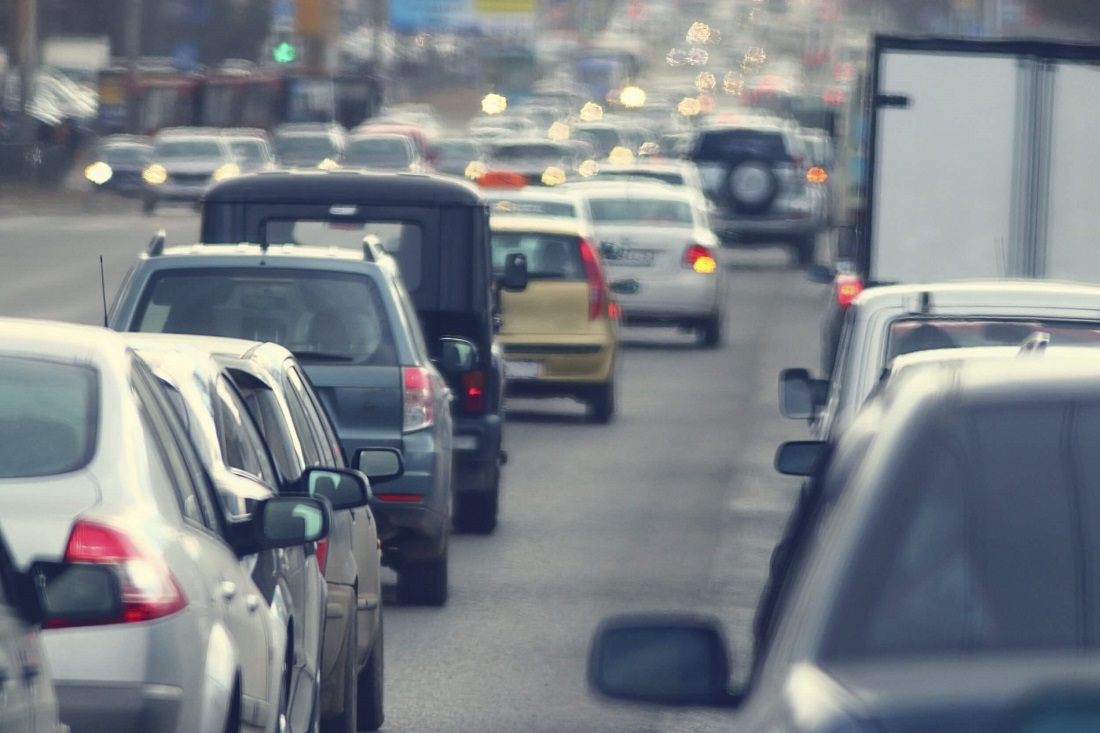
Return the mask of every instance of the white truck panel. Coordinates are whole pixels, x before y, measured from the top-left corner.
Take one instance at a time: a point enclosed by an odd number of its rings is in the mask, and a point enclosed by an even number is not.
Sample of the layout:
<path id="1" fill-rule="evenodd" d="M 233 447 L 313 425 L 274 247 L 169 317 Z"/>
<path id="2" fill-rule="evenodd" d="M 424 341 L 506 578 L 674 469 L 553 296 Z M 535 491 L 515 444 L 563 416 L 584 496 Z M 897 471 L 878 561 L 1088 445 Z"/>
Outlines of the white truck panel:
<path id="1" fill-rule="evenodd" d="M 1008 271 L 1013 192 L 1017 59 L 1005 56 L 932 53 L 896 50 L 885 52 L 880 63 L 880 92 L 909 98 L 908 107 L 879 109 L 876 138 L 872 241 L 877 243 L 871 262 L 871 280 L 913 282 L 973 277 L 1004 277 Z"/>

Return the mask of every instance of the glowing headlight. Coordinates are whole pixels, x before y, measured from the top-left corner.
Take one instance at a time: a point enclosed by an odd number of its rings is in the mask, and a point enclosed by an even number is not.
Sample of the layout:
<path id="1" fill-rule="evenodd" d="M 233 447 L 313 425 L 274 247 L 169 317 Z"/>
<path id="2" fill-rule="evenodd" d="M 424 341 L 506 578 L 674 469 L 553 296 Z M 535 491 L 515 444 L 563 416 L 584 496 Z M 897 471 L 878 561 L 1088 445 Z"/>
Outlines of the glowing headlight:
<path id="1" fill-rule="evenodd" d="M 317 168 L 324 170 L 332 170 L 338 168 L 339 164 L 335 161 L 329 158 L 326 158 L 318 163 Z"/>
<path id="2" fill-rule="evenodd" d="M 581 119 L 585 121 L 597 121 L 603 118 L 603 109 L 599 104 L 592 102 L 587 102 L 582 108 L 580 112 Z"/>
<path id="3" fill-rule="evenodd" d="M 166 169 L 159 164 L 152 164 L 143 171 L 142 177 L 145 182 L 151 185 L 161 185 L 167 180 L 168 176 Z"/>
<path id="4" fill-rule="evenodd" d="M 639 108 L 644 106 L 647 98 L 646 92 L 638 87 L 630 86 L 623 89 L 620 94 L 619 101 L 624 107 L 631 108 Z"/>
<path id="5" fill-rule="evenodd" d="M 228 163 L 215 170 L 211 178 L 216 182 L 236 177 L 240 175 L 240 169 L 236 164 Z"/>
<path id="6" fill-rule="evenodd" d="M 617 146 L 609 153 L 608 160 L 614 164 L 628 164 L 634 161 L 634 155 L 630 149 L 621 146 Z"/>
<path id="7" fill-rule="evenodd" d="M 86 179 L 97 185 L 102 185 L 111 179 L 113 172 L 110 166 L 106 162 L 99 161 L 88 166 L 85 170 L 85 175 Z"/>
<path id="8" fill-rule="evenodd" d="M 564 170 L 555 166 L 551 166 L 544 171 L 541 178 L 542 184 L 549 186 L 560 185 L 566 181 L 566 174 Z"/>
<path id="9" fill-rule="evenodd" d="M 487 166 L 483 163 L 479 161 L 471 161 L 466 167 L 464 173 L 466 177 L 472 180 L 477 180 L 483 176 L 487 171 Z"/>
<path id="10" fill-rule="evenodd" d="M 599 171 L 599 164 L 594 160 L 589 159 L 580 164 L 578 171 L 581 176 L 585 177 L 589 177 L 597 175 Z"/>

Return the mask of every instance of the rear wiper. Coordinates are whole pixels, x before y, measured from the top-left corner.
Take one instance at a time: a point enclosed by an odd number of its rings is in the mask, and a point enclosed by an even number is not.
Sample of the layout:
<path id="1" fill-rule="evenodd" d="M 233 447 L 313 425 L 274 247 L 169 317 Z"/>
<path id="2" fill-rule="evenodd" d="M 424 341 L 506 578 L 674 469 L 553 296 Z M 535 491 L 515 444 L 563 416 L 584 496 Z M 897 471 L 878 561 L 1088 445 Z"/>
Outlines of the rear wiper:
<path id="1" fill-rule="evenodd" d="M 294 355 L 301 361 L 336 362 L 351 362 L 355 361 L 355 357 L 345 354 L 341 354 L 325 352 L 305 351 L 293 351 Z"/>

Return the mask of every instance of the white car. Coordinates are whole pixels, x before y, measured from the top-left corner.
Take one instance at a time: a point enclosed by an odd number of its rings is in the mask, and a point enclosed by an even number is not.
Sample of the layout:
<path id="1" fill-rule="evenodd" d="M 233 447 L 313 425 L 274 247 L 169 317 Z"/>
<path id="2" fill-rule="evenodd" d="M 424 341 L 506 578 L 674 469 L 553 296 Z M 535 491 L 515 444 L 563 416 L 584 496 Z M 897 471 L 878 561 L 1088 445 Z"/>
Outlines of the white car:
<path id="1" fill-rule="evenodd" d="M 621 307 L 623 324 L 642 326 L 671 326 L 696 331 L 703 345 L 712 349 L 720 345 L 725 282 L 718 259 L 719 242 L 708 223 L 705 197 L 685 187 L 645 181 L 623 180 L 600 185 L 595 183 L 581 185 L 572 189 L 586 201 L 611 289 Z"/>

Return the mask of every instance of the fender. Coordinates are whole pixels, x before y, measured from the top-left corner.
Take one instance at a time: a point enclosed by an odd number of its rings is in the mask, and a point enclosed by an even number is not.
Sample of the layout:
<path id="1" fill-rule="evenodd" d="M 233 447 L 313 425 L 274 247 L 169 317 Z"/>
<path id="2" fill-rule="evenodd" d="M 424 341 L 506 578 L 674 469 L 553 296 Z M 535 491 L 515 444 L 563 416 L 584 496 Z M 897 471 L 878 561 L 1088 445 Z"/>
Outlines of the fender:
<path id="1" fill-rule="evenodd" d="M 195 730 L 204 733 L 220 733 L 225 730 L 225 724 L 230 708 L 230 697 L 233 691 L 239 662 L 236 649 L 223 623 L 217 623 L 212 628 L 209 635 L 202 683 L 200 717 Z"/>

